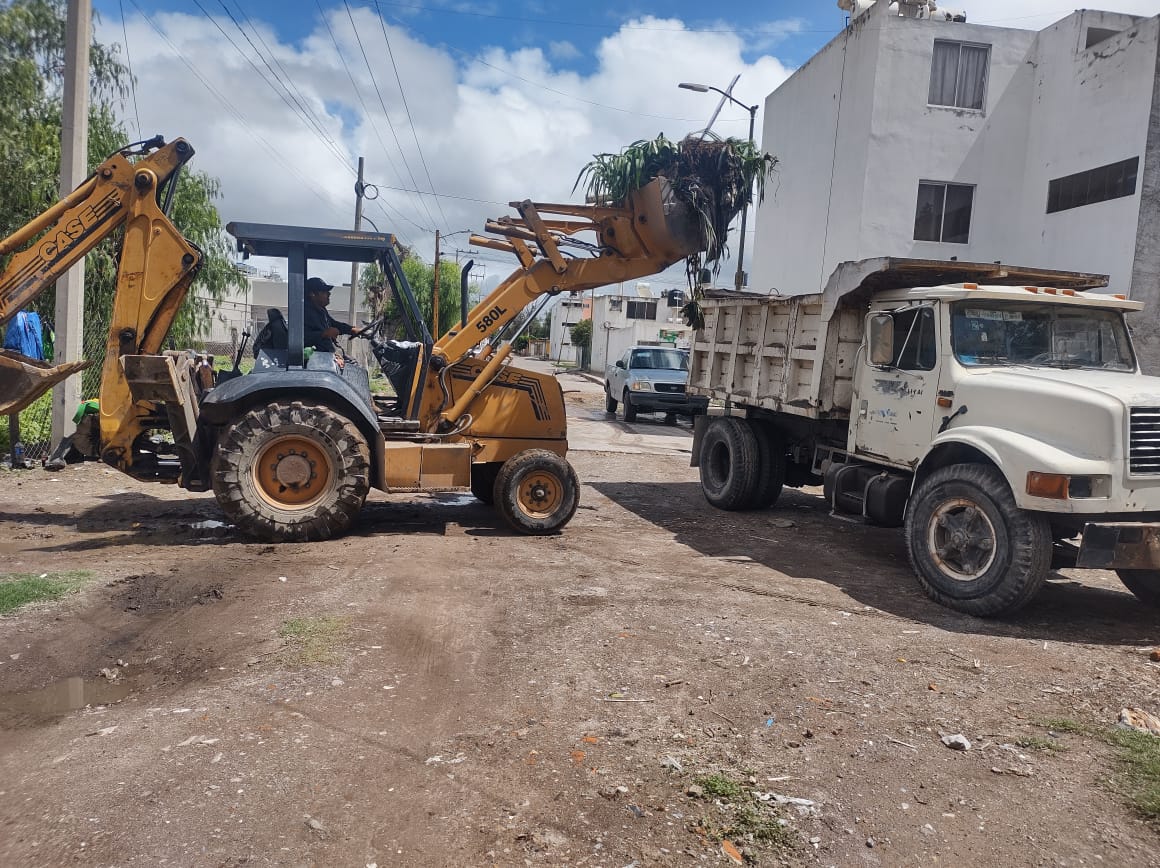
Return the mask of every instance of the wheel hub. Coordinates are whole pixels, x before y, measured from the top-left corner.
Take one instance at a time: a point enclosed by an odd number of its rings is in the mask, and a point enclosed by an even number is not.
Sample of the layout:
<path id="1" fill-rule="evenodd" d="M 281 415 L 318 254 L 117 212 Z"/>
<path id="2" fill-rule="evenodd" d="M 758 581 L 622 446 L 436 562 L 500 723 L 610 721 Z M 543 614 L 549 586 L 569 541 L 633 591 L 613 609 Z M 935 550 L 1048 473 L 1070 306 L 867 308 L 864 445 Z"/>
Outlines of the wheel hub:
<path id="1" fill-rule="evenodd" d="M 297 453 L 292 450 L 287 454 L 278 454 L 273 469 L 273 473 L 280 485 L 288 488 L 299 487 L 308 487 L 315 476 L 312 464 L 306 455 Z"/>
<path id="2" fill-rule="evenodd" d="M 519 504 L 526 514 L 539 518 L 545 518 L 551 515 L 554 510 L 558 508 L 564 497 L 563 485 L 552 475 L 545 472 L 539 472 L 529 476 L 519 487 Z"/>
<path id="3" fill-rule="evenodd" d="M 965 582 L 977 579 L 989 570 L 994 560 L 996 545 L 996 531 L 988 516 L 971 501 L 964 498 L 955 498 L 942 503 L 931 517 L 927 537 L 928 550 L 940 569 L 950 578 Z"/>
<path id="4" fill-rule="evenodd" d="M 261 497 L 272 505 L 284 509 L 308 509 L 316 500 L 324 495 L 334 471 L 324 449 L 310 438 L 299 435 L 289 435 L 273 440 L 263 449 L 253 467 L 254 480 Z"/>

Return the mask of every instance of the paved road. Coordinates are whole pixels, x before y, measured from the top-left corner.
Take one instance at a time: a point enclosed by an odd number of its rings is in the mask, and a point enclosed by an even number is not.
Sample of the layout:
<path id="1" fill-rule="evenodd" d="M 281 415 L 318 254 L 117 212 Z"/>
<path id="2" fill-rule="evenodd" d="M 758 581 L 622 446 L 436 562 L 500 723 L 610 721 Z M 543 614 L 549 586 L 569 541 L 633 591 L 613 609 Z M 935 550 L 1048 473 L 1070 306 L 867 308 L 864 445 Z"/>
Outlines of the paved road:
<path id="1" fill-rule="evenodd" d="M 622 453 L 690 456 L 691 452 L 692 427 L 688 419 L 682 418 L 674 425 L 665 424 L 664 414 L 644 414 L 634 423 L 626 423 L 621 412 L 609 414 L 604 411 L 604 396 L 601 378 L 597 375 L 557 370 L 551 362 L 520 358 L 515 363 L 527 369 L 543 372 L 557 372 L 557 378 L 568 399 L 569 447 L 571 451 L 598 451 Z"/>

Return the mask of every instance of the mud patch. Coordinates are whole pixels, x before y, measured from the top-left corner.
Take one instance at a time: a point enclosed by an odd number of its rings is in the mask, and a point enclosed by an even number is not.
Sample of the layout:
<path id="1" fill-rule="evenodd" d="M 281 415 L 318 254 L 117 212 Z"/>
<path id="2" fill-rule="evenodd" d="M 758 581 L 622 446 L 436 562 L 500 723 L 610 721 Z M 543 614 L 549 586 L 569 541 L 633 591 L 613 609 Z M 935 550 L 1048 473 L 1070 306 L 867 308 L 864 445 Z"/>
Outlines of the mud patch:
<path id="1" fill-rule="evenodd" d="M 113 591 L 111 606 L 122 611 L 144 615 L 151 615 L 180 610 L 191 606 L 211 604 L 224 598 L 221 582 L 212 582 L 191 584 L 177 576 L 166 576 L 154 573 L 127 576 L 112 583 Z"/>

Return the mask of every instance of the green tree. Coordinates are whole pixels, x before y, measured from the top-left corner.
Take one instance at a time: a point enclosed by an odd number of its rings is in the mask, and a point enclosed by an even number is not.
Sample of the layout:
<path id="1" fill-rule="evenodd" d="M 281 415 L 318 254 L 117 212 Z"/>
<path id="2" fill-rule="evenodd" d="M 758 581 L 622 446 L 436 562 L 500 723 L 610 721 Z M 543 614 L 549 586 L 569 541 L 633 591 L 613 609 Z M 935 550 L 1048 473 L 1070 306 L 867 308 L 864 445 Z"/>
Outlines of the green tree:
<path id="1" fill-rule="evenodd" d="M 363 268 L 359 279 L 364 301 L 376 316 L 385 312 L 387 317 L 387 332 L 390 337 L 403 338 L 403 319 L 398 300 L 393 297 L 381 268 L 373 263 Z M 403 273 L 419 307 L 423 321 L 430 330 L 433 325 L 432 289 L 434 282 L 434 267 L 422 261 L 407 249 L 401 249 Z M 433 336 L 437 339 L 460 321 L 460 267 L 454 263 L 445 260 L 440 264 L 439 285 L 439 328 Z"/>
<path id="2" fill-rule="evenodd" d="M 581 320 L 570 327 L 572 344 L 585 350 L 591 346 L 592 332 L 592 320 L 590 318 Z"/>

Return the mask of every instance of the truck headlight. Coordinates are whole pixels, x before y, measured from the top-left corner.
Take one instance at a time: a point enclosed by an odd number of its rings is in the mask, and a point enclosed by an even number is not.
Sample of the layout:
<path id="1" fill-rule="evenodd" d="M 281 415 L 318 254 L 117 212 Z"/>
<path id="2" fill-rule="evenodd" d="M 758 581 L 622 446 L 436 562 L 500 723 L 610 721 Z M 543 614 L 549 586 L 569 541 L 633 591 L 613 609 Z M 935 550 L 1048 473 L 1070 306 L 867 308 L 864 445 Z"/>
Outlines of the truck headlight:
<path id="1" fill-rule="evenodd" d="M 1062 500 L 1073 499 L 1104 498 L 1111 497 L 1111 476 L 1075 476 L 1031 471 L 1027 475 L 1026 488 L 1027 494 L 1037 497 Z"/>
<path id="2" fill-rule="evenodd" d="M 653 389 L 652 384 L 646 380 L 635 380 L 630 383 L 630 389 L 634 391 L 652 391 Z"/>

